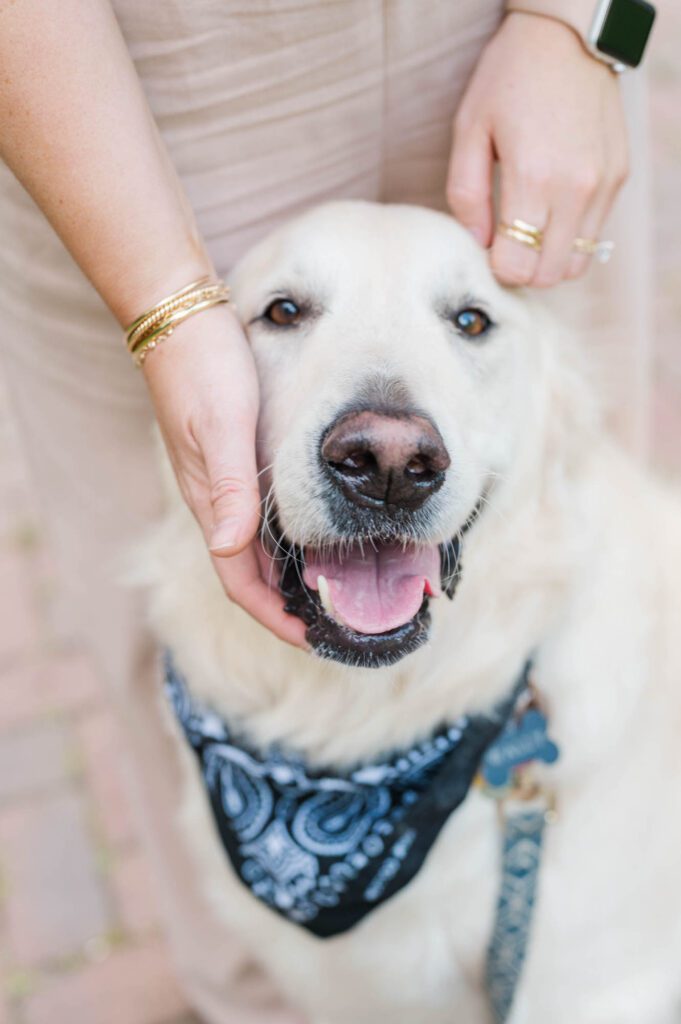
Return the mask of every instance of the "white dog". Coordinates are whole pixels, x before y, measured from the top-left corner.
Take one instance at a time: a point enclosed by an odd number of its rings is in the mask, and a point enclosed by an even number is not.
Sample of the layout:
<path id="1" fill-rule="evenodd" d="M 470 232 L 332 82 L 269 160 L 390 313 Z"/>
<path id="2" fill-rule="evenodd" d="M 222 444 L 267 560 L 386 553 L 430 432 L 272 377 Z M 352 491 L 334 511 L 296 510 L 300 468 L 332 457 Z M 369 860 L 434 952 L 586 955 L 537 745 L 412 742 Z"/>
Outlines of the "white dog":
<path id="1" fill-rule="evenodd" d="M 315 209 L 260 243 L 235 269 L 230 283 L 257 361 L 263 403 L 259 437 L 266 523 L 262 564 L 307 625 L 311 654 L 282 644 L 224 597 L 197 526 L 178 496 L 142 554 L 153 624 L 188 689 L 170 686 L 185 731 L 201 757 L 203 773 L 175 717 L 171 721 L 187 767 L 181 826 L 216 914 L 251 947 L 288 997 L 314 1024 L 482 1024 L 493 1019 L 483 977 L 503 867 L 499 809 L 480 786 L 450 803 L 412 873 L 397 885 L 408 856 L 404 825 L 423 792 L 390 794 L 383 784 L 411 760 L 425 770 L 424 793 L 472 722 L 520 722 L 514 700 L 527 660 L 561 758 L 534 769 L 533 801 L 548 786 L 555 794 L 557 820 L 547 827 L 525 957 L 506 1020 L 515 1024 L 669 1024 L 681 1015 L 681 502 L 646 476 L 606 437 L 574 341 L 522 293 L 504 290 L 492 279 L 484 253 L 449 217 L 417 208 L 346 202 Z M 418 848 L 441 801 L 439 790 L 407 837 Z"/>

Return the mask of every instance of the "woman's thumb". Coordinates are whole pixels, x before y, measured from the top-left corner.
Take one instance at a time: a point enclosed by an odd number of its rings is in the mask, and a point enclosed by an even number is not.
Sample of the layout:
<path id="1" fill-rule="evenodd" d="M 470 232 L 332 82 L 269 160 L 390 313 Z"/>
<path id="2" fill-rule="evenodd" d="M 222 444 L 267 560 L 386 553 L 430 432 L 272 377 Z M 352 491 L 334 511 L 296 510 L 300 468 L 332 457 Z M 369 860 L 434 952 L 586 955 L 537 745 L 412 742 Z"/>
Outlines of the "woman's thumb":
<path id="1" fill-rule="evenodd" d="M 250 543 L 258 529 L 259 521 L 260 498 L 257 481 L 253 433 L 234 439 L 234 434 L 239 434 L 232 425 L 229 431 L 232 442 L 216 439 L 203 449 L 209 485 L 209 497 L 212 513 L 212 526 L 207 537 L 209 549 L 213 554 L 227 556 L 236 554 Z"/>

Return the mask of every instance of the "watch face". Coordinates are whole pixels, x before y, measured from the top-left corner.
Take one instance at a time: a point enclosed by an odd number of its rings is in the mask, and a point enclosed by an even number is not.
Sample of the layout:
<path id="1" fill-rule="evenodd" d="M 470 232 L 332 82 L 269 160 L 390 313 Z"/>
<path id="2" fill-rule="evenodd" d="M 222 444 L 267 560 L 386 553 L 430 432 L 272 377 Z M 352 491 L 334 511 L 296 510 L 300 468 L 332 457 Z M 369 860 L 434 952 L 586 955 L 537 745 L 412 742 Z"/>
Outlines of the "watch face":
<path id="1" fill-rule="evenodd" d="M 656 14 L 655 8 L 644 0 L 611 0 L 596 42 L 598 50 L 610 57 L 628 66 L 635 67 L 640 63 Z"/>

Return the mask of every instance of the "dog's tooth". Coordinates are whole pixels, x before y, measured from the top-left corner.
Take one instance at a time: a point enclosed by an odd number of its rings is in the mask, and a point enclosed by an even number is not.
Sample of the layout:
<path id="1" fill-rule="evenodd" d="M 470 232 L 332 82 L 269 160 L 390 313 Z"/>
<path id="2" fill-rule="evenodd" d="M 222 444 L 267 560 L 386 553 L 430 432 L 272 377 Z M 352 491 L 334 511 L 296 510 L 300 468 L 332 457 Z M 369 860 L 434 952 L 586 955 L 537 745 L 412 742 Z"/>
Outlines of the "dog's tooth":
<path id="1" fill-rule="evenodd" d="M 336 619 L 336 614 L 332 599 L 329 585 L 325 576 L 320 574 L 317 578 L 317 586 L 321 603 L 325 611 L 329 617 Z"/>

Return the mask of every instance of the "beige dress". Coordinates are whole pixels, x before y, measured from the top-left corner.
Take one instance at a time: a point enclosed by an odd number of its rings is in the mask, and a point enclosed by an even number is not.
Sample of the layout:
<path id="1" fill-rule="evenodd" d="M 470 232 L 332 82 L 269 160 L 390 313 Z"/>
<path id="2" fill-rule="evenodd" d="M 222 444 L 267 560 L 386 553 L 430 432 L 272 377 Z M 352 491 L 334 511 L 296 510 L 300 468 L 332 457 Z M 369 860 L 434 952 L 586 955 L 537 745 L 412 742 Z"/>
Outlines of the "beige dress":
<path id="1" fill-rule="evenodd" d="M 503 0 L 166 0 L 162 4 L 116 0 L 114 5 L 146 92 L 218 270 L 225 273 L 243 250 L 277 223 L 304 207 L 336 196 L 442 206 L 453 113 L 480 51 L 502 16 Z M 254 963 L 212 917 L 172 824 L 177 798 L 177 768 L 157 712 L 159 683 L 154 646 L 142 626 L 140 598 L 117 584 L 124 546 L 147 526 L 160 506 L 150 434 L 151 413 L 142 381 L 129 362 L 118 327 L 29 198 L 5 168 L 0 168 L 0 295 L 3 367 L 70 604 L 106 675 L 130 746 L 129 775 L 164 900 L 165 915 L 178 967 L 192 1003 L 207 1021 L 217 1024 L 291 1020 Z M 640 138 L 643 117 L 640 76 L 625 83 L 639 142 L 633 150 L 634 171 L 608 232 L 620 245 L 609 267 L 595 267 L 585 282 L 558 288 L 554 297 L 564 318 L 589 327 L 608 372 L 614 420 L 631 443 L 644 443 L 649 356 L 646 338 L 649 296 L 645 165 Z"/>

